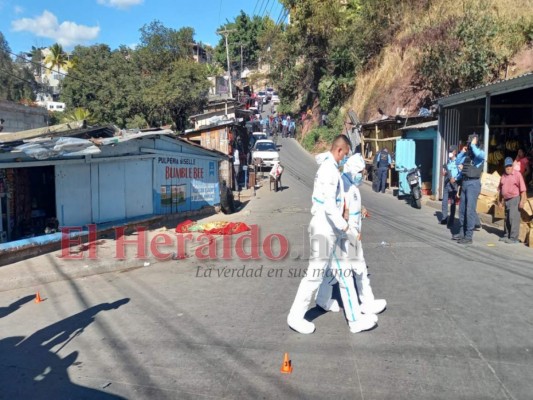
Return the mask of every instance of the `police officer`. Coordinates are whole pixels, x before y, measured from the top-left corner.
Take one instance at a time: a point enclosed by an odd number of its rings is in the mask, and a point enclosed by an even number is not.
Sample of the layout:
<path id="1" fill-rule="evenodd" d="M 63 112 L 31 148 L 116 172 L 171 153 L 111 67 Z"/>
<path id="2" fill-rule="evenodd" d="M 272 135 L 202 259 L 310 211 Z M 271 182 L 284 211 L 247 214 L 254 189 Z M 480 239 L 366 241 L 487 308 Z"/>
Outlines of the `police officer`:
<path id="1" fill-rule="evenodd" d="M 377 169 L 378 167 L 377 176 L 379 183 L 378 191 L 385 193 L 387 182 L 387 177 L 389 168 L 392 162 L 391 157 L 386 146 L 376 155 Z"/>
<path id="2" fill-rule="evenodd" d="M 442 201 L 442 218 L 440 223 L 449 227 L 453 226 L 455 216 L 456 202 L 456 198 L 458 187 L 458 182 L 460 175 L 460 173 L 456 163 L 457 151 L 457 146 L 453 145 L 449 147 L 449 158 L 447 164 L 444 165 L 445 173 L 445 182 Z M 448 218 L 448 202 L 451 201 L 450 211 L 450 215 Z"/>
<path id="3" fill-rule="evenodd" d="M 485 152 L 478 147 L 478 137 L 475 133 L 469 136 L 467 144 L 458 155 L 456 159 L 456 164 L 461 172 L 462 180 L 462 192 L 460 204 L 459 217 L 461 227 L 459 234 L 452 236 L 452 239 L 457 240 L 461 244 L 471 244 L 473 240 L 473 232 L 478 219 L 476 212 L 476 207 L 481 188 L 480 179 L 485 159 Z"/>

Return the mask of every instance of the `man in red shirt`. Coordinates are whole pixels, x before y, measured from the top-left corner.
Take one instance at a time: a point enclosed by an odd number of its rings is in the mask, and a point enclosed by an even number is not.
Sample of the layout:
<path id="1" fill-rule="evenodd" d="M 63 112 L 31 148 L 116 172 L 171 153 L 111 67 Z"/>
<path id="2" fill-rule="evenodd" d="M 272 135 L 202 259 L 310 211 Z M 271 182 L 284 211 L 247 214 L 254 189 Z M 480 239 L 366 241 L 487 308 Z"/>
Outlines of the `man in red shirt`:
<path id="1" fill-rule="evenodd" d="M 505 211 L 504 236 L 499 240 L 508 243 L 519 243 L 520 214 L 519 209 L 523 209 L 526 199 L 526 186 L 522 174 L 518 171 L 514 170 L 513 165 L 513 161 L 511 157 L 507 157 L 504 162 L 505 172 L 501 178 L 499 186 L 499 205 L 502 206 L 505 201 Z"/>

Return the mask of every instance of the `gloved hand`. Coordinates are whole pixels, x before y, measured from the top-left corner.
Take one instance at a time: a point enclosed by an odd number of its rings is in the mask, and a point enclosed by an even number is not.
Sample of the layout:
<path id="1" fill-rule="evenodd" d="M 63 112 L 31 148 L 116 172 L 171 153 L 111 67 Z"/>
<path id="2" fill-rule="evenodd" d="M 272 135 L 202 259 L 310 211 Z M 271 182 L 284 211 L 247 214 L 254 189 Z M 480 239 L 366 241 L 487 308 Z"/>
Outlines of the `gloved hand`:
<path id="1" fill-rule="evenodd" d="M 347 238 L 353 246 L 356 246 L 359 241 L 361 240 L 361 236 L 360 232 L 356 229 L 352 227 L 351 226 L 346 234 Z"/>

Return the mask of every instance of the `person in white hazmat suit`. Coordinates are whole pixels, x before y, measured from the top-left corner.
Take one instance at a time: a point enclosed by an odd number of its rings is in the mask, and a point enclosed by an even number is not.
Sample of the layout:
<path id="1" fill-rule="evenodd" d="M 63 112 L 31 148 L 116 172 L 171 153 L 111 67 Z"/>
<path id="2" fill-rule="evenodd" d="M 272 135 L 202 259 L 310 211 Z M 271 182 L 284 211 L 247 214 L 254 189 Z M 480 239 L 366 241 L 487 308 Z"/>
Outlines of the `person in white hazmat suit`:
<path id="1" fill-rule="evenodd" d="M 361 154 L 357 153 L 350 157 L 344 166 L 341 178 L 343 183 L 345 207 L 348 214 L 348 222 L 351 235 L 347 235 L 350 247 L 342 248 L 339 260 L 340 268 L 343 272 L 343 276 L 349 276 L 348 270 L 353 270 L 358 296 L 347 305 L 344 296 L 342 298 L 345 309 L 351 307 L 358 311 L 368 315 L 375 315 L 384 311 L 387 305 L 386 299 L 375 299 L 368 276 L 368 271 L 364 256 L 361 239 L 362 219 L 367 213 L 361 203 L 361 196 L 359 188 L 363 178 L 362 172 L 365 167 L 365 162 Z M 324 280 L 320 287 L 316 300 L 317 304 L 327 311 L 339 312 L 340 308 L 336 300 L 331 300 L 332 286 L 339 279 L 332 274 L 331 278 Z M 335 259 L 333 259 L 331 268 L 335 267 Z M 353 303 L 357 303 L 356 307 Z"/>
<path id="2" fill-rule="evenodd" d="M 312 199 L 312 218 L 308 230 L 310 237 L 310 254 L 309 265 L 305 276 L 301 281 L 296 295 L 287 318 L 288 325 L 294 330 L 303 334 L 309 334 L 315 332 L 315 325 L 304 318 L 305 314 L 308 310 L 314 297 L 324 278 L 328 266 L 333 256 L 333 251 L 342 235 L 349 230 L 349 225 L 343 217 L 343 204 L 342 199 L 343 187 L 339 169 L 345 161 L 350 149 L 349 139 L 343 135 L 339 135 L 334 140 L 330 151 L 321 160 L 317 159 L 320 165 L 315 177 Z M 374 326 L 376 324 L 370 318 L 362 316 L 360 319 L 368 325 Z"/>

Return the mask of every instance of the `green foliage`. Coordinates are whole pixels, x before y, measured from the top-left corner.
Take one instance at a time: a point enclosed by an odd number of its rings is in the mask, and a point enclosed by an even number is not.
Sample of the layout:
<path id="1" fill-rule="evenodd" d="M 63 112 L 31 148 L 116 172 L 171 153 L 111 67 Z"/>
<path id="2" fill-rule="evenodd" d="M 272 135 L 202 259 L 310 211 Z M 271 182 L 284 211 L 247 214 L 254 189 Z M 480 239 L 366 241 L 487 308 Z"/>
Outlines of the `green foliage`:
<path id="1" fill-rule="evenodd" d="M 83 121 L 85 120 L 89 125 L 93 125 L 96 121 L 92 117 L 92 113 L 88 110 L 80 107 L 65 111 L 61 119 L 62 124 L 63 123 Z"/>
<path id="2" fill-rule="evenodd" d="M 315 129 L 306 134 L 306 135 L 303 139 L 301 145 L 308 151 L 312 151 L 320 137 L 319 131 Z"/>
<path id="3" fill-rule="evenodd" d="M 55 42 L 50 48 L 50 53 L 46 56 L 44 60 L 44 64 L 49 68 L 48 72 L 49 74 L 55 67 L 58 71 L 66 66 L 68 61 L 68 56 L 64 51 L 61 45 Z"/>
<path id="4" fill-rule="evenodd" d="M 476 86 L 498 77 L 500 69 L 504 66 L 504 60 L 496 52 L 494 46 L 494 39 L 498 32 L 498 26 L 495 20 L 489 16 L 479 13 L 475 10 L 469 9 L 463 17 L 450 26 L 452 31 L 442 30 L 443 35 L 436 41 L 424 45 L 424 53 L 420 63 L 419 70 L 421 75 L 419 83 L 422 88 L 431 91 L 434 97 L 438 97 Z"/>
<path id="5" fill-rule="evenodd" d="M 33 74 L 25 62 L 20 61 L 12 62 L 9 45 L 0 31 L 0 100 L 19 101 L 23 99 L 30 101 L 36 98 L 34 93 L 37 89 L 38 85 L 34 78 Z"/>
<path id="6" fill-rule="evenodd" d="M 269 17 L 249 16 L 242 10 L 233 22 L 229 22 L 219 27 L 217 31 L 230 30 L 236 30 L 228 35 L 228 44 L 230 60 L 233 69 L 240 69 L 241 61 L 241 45 L 242 47 L 242 63 L 244 67 L 256 67 L 259 59 L 263 56 L 266 49 L 260 45 L 259 39 L 266 29 L 268 25 L 273 23 Z M 227 62 L 225 38 L 222 35 L 218 44 L 215 48 L 215 61 L 226 68 Z"/>
<path id="7" fill-rule="evenodd" d="M 142 129 L 147 128 L 149 127 L 146 121 L 143 117 L 139 115 L 136 115 L 131 118 L 127 118 L 125 128 L 129 129 L 133 129 L 137 128 Z"/>
<path id="8" fill-rule="evenodd" d="M 113 52 L 107 45 L 79 46 L 74 49 L 73 56 L 76 60 L 76 65 L 64 79 L 61 99 L 66 103 L 68 108 L 80 107 L 88 110 L 96 121 L 102 123 L 113 123 L 121 127 L 159 126 L 172 123 L 179 129 L 184 129 L 188 115 L 199 111 L 205 102 L 209 86 L 206 67 L 193 61 L 191 47 L 193 31 L 189 27 L 176 30 L 167 28 L 156 21 L 141 28 L 141 45 L 135 50 L 123 46 Z"/>
<path id="9" fill-rule="evenodd" d="M 63 117 L 63 112 L 61 111 L 48 111 L 48 125 L 50 126 L 60 124 Z"/>

